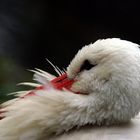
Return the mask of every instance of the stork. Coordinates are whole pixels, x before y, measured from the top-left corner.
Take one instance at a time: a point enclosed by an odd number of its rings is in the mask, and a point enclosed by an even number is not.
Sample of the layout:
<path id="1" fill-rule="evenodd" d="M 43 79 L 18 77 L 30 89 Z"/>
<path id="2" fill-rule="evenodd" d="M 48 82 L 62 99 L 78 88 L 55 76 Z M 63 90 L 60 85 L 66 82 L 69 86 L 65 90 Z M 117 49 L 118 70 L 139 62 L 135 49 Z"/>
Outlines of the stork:
<path id="1" fill-rule="evenodd" d="M 100 139 L 103 140 L 123 140 L 128 139 L 139 140 L 140 136 L 139 132 L 140 128 L 140 118 L 138 114 L 140 110 L 140 52 L 139 45 L 128 41 L 114 38 L 98 40 L 94 43 L 86 46 L 81 49 L 78 52 L 67 68 L 66 72 L 56 69 L 60 75 L 58 78 L 46 72 L 36 68 L 34 79 L 39 83 L 23 83 L 23 84 L 36 87 L 32 90 L 28 91 L 17 92 L 17 98 L 6 102 L 1 105 L 0 115 L 2 119 L 0 121 L 0 140 L 65 140 L 63 139 L 72 140 L 78 139 L 83 140 L 91 139 L 90 140 Z"/>

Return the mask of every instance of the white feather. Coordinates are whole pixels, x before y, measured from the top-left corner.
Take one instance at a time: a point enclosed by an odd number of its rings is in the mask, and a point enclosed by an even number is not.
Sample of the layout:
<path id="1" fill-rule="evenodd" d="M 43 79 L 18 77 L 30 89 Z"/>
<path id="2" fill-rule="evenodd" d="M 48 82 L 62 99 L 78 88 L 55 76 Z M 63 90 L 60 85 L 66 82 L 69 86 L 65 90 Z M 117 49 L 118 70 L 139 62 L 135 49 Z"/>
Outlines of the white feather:
<path id="1" fill-rule="evenodd" d="M 46 76 L 49 81 L 50 81 L 54 79 L 55 78 L 57 77 L 45 71 L 41 70 L 37 68 L 35 69 L 45 75 L 45 78 Z"/>
<path id="2" fill-rule="evenodd" d="M 46 59 L 47 61 L 54 69 L 59 76 L 62 75 L 62 71 L 50 61 L 51 60 Z"/>
<path id="3" fill-rule="evenodd" d="M 35 70 L 30 70 L 30 71 L 35 73 L 33 77 L 33 81 L 34 80 L 44 85 L 45 84 L 52 80 L 52 79 L 56 77 L 52 75 L 46 72 L 47 73 L 43 73 L 45 72 L 38 69 Z"/>
<path id="4" fill-rule="evenodd" d="M 42 85 L 40 84 L 28 82 L 23 82 L 18 84 L 19 85 L 23 85 L 33 87 L 38 87 Z"/>

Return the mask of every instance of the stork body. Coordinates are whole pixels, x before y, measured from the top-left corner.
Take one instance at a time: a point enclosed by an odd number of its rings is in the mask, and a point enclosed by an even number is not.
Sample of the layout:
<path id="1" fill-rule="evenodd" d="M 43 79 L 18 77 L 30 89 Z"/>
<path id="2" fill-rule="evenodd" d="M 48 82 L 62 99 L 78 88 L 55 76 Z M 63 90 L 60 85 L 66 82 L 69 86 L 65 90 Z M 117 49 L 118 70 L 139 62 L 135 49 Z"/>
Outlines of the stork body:
<path id="1" fill-rule="evenodd" d="M 53 87 L 50 81 L 55 77 L 41 70 L 36 71 L 36 79 L 44 86 L 42 88 L 24 92 L 21 94 L 16 94 L 20 96 L 13 100 L 7 102 L 2 105 L 3 109 L 1 109 L 1 117 L 5 117 L 0 122 L 0 140 L 46 140 L 50 139 L 55 135 L 61 134 L 75 128 L 81 128 L 89 124 L 91 129 L 86 128 L 77 132 L 72 132 L 72 135 L 80 139 L 80 135 L 85 134 L 86 138 L 84 139 L 93 138 L 99 133 L 102 140 L 109 139 L 107 135 L 113 132 L 112 136 L 114 140 L 116 136 L 113 136 L 115 132 L 120 134 L 120 140 L 122 132 L 124 132 L 123 137 L 128 136 L 127 132 L 133 136 L 136 132 L 137 137 L 134 138 L 140 138 L 140 137 L 137 133 L 140 127 L 139 124 L 139 116 L 132 121 L 130 125 L 125 125 L 129 127 L 121 127 L 122 131 L 119 130 L 117 125 L 127 123 L 139 113 L 140 109 L 140 51 L 137 44 L 115 38 L 111 39 L 99 40 L 94 43 L 84 47 L 79 51 L 68 67 L 66 71 L 68 79 L 73 79 L 75 82 L 71 85 L 70 89 L 59 90 Z M 66 134 L 61 137 L 56 139 L 63 139 L 67 137 Z M 34 96 L 25 96 L 32 92 Z M 95 125 L 102 126 L 101 128 L 95 126 Z M 31 84 L 37 87 L 39 85 Z M 115 125 L 108 128 L 105 126 L 110 126 Z M 130 130 L 133 133 L 129 133 Z M 81 94 L 74 94 L 79 93 Z"/>
<path id="2" fill-rule="evenodd" d="M 140 133 L 139 135 L 140 129 L 140 115 L 138 115 L 138 116 L 131 120 L 131 122 L 123 124 L 111 126 L 91 126 L 91 125 L 83 127 L 77 130 L 74 130 L 59 136 L 52 137 L 50 140 L 76 140 L 74 139 L 83 140 L 139 140 L 140 138 Z"/>

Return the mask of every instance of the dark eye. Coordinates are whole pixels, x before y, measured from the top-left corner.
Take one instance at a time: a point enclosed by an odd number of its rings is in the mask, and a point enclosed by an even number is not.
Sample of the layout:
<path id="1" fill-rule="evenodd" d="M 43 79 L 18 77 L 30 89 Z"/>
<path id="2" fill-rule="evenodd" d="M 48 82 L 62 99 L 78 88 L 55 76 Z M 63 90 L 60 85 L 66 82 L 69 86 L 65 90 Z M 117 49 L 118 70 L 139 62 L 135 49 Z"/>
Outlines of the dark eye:
<path id="1" fill-rule="evenodd" d="M 95 66 L 97 66 L 92 64 L 87 60 L 85 60 L 80 69 L 80 72 L 84 70 L 89 70 Z"/>

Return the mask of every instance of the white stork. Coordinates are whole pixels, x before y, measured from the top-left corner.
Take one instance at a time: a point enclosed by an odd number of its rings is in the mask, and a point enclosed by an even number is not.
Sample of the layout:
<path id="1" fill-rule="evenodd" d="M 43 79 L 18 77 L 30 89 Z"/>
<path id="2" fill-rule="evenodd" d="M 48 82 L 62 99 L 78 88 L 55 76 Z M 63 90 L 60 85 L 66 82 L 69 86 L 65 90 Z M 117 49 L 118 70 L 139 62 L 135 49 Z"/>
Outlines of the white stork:
<path id="1" fill-rule="evenodd" d="M 61 75 L 57 78 L 49 73 L 36 69 L 34 79 L 38 81 L 38 83 L 24 83 L 22 84 L 29 85 L 37 87 L 30 91 L 17 92 L 16 96 L 19 96 L 12 100 L 6 102 L 1 105 L 0 116 L 1 116 L 0 125 L 0 140 L 76 140 L 74 139 L 84 140 L 140 140 L 140 118 L 138 114 L 140 110 L 140 52 L 139 45 L 128 41 L 113 38 L 111 39 L 107 39 L 99 40 L 94 43 L 84 47 L 80 50 L 71 62 L 67 69 L 66 74 L 56 68 Z"/>

